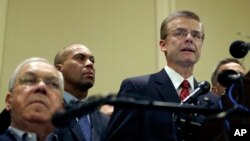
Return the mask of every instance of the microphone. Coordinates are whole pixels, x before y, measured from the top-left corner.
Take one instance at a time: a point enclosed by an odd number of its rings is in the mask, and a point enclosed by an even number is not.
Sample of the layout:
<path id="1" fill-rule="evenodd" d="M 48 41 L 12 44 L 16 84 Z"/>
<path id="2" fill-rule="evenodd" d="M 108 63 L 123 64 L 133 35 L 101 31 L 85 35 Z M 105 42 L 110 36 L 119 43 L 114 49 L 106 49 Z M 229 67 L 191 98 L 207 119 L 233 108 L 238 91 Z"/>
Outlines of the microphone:
<path id="1" fill-rule="evenodd" d="M 242 74 L 235 72 L 237 71 L 231 70 L 225 70 L 223 71 L 219 74 L 217 79 L 220 84 L 225 87 L 227 87 L 231 86 L 231 84 L 242 78 Z"/>
<path id="2" fill-rule="evenodd" d="M 197 101 L 197 97 L 201 95 L 206 94 L 208 91 L 209 93 L 210 87 L 210 86 L 209 82 L 205 81 L 201 81 L 198 85 L 198 87 L 189 95 L 181 102 L 181 106 L 183 104 L 189 103 L 190 104 L 194 102 L 196 99 Z"/>
<path id="3" fill-rule="evenodd" d="M 245 43 L 244 41 L 236 40 L 238 41 L 234 41 L 230 46 L 230 49 L 229 50 L 231 55 L 236 58 L 242 58 L 247 55 L 248 51 L 249 49 L 250 51 L 250 43 Z"/>
<path id="4" fill-rule="evenodd" d="M 92 112 L 101 105 L 105 103 L 106 101 L 112 97 L 113 96 L 109 96 L 105 98 L 99 97 L 91 97 L 84 101 L 85 102 L 79 102 L 77 105 L 76 102 L 72 104 L 72 102 L 64 109 L 57 111 L 52 117 L 52 122 L 54 126 L 59 127 L 64 127 L 68 125 L 70 121 L 74 118 L 84 116 L 82 115 L 87 114 L 91 112 Z"/>

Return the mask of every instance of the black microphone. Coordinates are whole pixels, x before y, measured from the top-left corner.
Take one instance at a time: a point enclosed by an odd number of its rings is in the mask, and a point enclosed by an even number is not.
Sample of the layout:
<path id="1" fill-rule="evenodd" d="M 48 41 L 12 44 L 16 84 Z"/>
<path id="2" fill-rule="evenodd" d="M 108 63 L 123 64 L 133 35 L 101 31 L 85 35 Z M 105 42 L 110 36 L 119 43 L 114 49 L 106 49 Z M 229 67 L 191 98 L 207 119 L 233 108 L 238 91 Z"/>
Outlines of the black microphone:
<path id="1" fill-rule="evenodd" d="M 183 104 L 187 104 L 187 103 L 191 104 L 192 103 L 196 100 L 197 100 L 198 96 L 205 94 L 208 92 L 209 92 L 210 88 L 210 86 L 209 82 L 205 81 L 201 81 L 198 85 L 198 87 L 190 94 L 181 102 L 181 106 Z"/>
<path id="2" fill-rule="evenodd" d="M 231 86 L 233 83 L 242 78 L 242 74 L 235 72 L 237 71 L 231 70 L 225 70 L 221 72 L 218 76 L 217 80 L 222 86 L 227 87 Z"/>
<path id="3" fill-rule="evenodd" d="M 244 41 L 236 40 L 238 41 L 234 41 L 230 46 L 230 49 L 229 50 L 231 55 L 236 58 L 241 58 L 245 57 L 248 52 L 249 49 L 250 51 L 250 43 L 245 43 Z"/>
<path id="4" fill-rule="evenodd" d="M 78 104 L 73 104 L 73 102 L 70 104 L 64 109 L 57 111 L 52 117 L 52 122 L 54 126 L 59 127 L 64 127 L 68 125 L 70 121 L 74 118 L 83 116 L 84 114 L 88 114 L 96 109 L 101 105 L 105 103 L 106 100 L 111 98 L 111 96 L 110 96 L 105 98 L 99 97 L 91 97 L 87 99 L 83 102 L 79 102 Z"/>

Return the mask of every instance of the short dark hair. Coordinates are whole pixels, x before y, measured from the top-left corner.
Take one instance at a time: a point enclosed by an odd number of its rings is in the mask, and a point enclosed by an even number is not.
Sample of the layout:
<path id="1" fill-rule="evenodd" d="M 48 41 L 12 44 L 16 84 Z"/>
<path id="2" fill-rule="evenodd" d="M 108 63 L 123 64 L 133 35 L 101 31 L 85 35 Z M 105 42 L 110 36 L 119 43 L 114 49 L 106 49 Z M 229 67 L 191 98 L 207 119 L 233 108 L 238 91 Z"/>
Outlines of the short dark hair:
<path id="1" fill-rule="evenodd" d="M 217 78 L 219 74 L 219 72 L 218 72 L 220 67 L 225 64 L 232 63 L 236 63 L 243 67 L 243 68 L 244 70 L 244 66 L 241 64 L 243 63 L 238 62 L 240 61 L 234 58 L 227 58 L 225 59 L 224 59 L 220 61 L 219 62 L 216 67 L 215 67 L 211 77 L 211 82 L 213 86 L 216 85 L 217 81 Z"/>
<path id="2" fill-rule="evenodd" d="M 183 17 L 193 19 L 199 22 L 200 22 L 200 20 L 199 16 L 195 13 L 191 11 L 183 10 L 179 11 L 178 11 L 171 14 L 167 17 L 164 20 L 161 25 L 160 34 L 161 39 L 162 39 L 166 38 L 167 34 L 167 27 L 168 23 L 174 19 L 179 17 Z"/>

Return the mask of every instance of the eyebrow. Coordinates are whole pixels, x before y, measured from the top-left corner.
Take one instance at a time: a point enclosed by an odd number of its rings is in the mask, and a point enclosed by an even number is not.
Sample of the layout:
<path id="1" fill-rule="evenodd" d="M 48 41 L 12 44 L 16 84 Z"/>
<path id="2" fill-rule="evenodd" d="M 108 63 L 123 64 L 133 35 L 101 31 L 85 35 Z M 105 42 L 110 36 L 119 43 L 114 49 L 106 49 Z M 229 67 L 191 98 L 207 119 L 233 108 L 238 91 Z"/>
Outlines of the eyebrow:
<path id="1" fill-rule="evenodd" d="M 26 71 L 25 73 L 20 76 L 21 77 L 26 76 L 24 75 L 29 75 L 36 76 L 36 73 L 35 73 L 31 71 Z"/>
<path id="2" fill-rule="evenodd" d="M 174 30 L 188 30 L 188 29 L 180 27 L 179 27 Z M 198 32 L 202 33 L 202 31 L 195 30 L 191 30 L 192 32 L 195 31 L 193 32 Z"/>
<path id="3" fill-rule="evenodd" d="M 77 53 L 72 56 L 73 58 L 80 55 L 86 57 L 93 59 L 94 59 L 96 58 L 92 55 L 81 53 Z"/>

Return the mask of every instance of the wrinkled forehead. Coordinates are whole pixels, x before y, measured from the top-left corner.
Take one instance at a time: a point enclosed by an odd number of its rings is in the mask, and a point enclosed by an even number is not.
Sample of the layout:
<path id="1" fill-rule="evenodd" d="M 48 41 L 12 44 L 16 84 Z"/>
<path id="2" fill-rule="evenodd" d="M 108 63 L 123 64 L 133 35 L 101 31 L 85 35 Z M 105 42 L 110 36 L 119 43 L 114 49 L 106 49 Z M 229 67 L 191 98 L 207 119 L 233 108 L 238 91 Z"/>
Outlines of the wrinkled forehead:
<path id="1" fill-rule="evenodd" d="M 172 29 L 183 28 L 187 29 L 192 30 L 203 32 L 203 24 L 200 22 L 194 19 L 192 19 L 184 17 L 177 17 L 175 18 L 170 21 L 169 22 L 167 26 L 167 30 Z"/>
<path id="2" fill-rule="evenodd" d="M 17 78 L 19 78 L 24 75 L 28 73 L 32 73 L 42 77 L 51 76 L 59 78 L 59 74 L 55 68 L 51 65 L 47 63 L 43 62 L 29 62 L 31 63 L 24 64 L 20 69 L 17 75 Z"/>
<path id="3" fill-rule="evenodd" d="M 85 46 L 80 44 L 76 44 L 76 45 L 69 46 L 66 50 L 67 51 L 72 55 L 78 53 L 84 53 L 82 54 L 92 55 L 91 51 Z"/>

